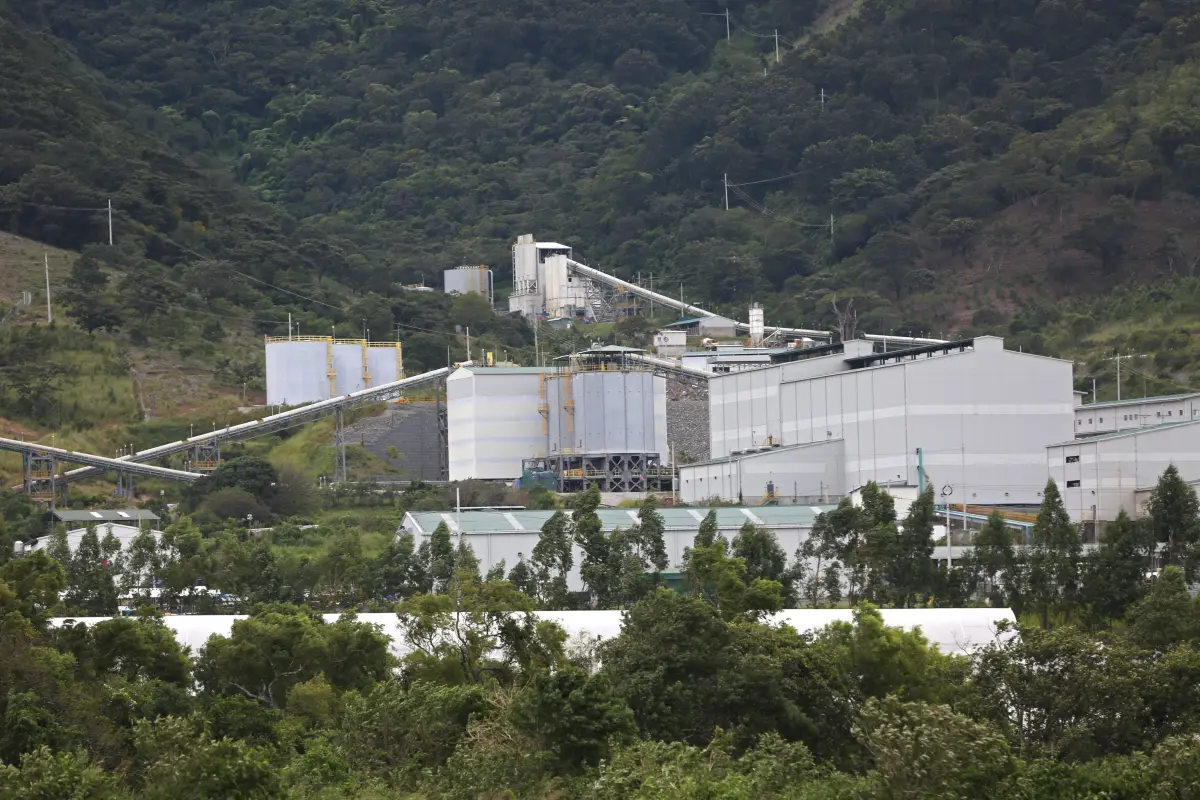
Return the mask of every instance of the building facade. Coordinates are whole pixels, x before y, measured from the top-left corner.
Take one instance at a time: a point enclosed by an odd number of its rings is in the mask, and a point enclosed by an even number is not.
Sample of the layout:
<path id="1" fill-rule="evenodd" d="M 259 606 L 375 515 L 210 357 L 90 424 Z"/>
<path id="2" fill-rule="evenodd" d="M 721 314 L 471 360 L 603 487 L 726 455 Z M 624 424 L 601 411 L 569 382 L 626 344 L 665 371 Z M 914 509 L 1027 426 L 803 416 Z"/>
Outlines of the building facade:
<path id="1" fill-rule="evenodd" d="M 1194 393 L 1085 404 L 1077 406 L 1075 413 L 1075 436 L 1080 437 L 1112 433 L 1184 421 L 1200 420 L 1200 393 Z"/>
<path id="2" fill-rule="evenodd" d="M 1122 509 L 1133 518 L 1142 517 L 1144 502 L 1164 471 L 1173 463 L 1185 481 L 1200 481 L 1200 419 L 1063 441 L 1046 447 L 1047 470 L 1059 487 L 1066 508 L 1072 519 L 1081 522 L 1113 520 Z"/>
<path id="3" fill-rule="evenodd" d="M 853 341 L 813 349 L 813 358 L 798 350 L 791 361 L 766 368 L 715 376 L 710 382 L 710 439 L 713 458 L 744 458 L 763 447 L 829 443 L 821 452 L 833 458 L 841 441 L 842 486 L 847 492 L 872 481 L 884 484 L 918 485 L 920 468 L 940 495 L 970 503 L 1003 505 L 1037 503 L 1046 478 L 1045 446 L 1073 435 L 1074 405 L 1071 362 L 1004 350 L 1002 338 L 988 337 L 876 354 L 871 342 Z M 790 477 L 782 456 L 771 456 L 773 479 L 784 487 L 811 483 L 811 473 L 796 449 L 796 468 Z M 699 477 L 691 468 L 684 468 L 680 478 Z"/>

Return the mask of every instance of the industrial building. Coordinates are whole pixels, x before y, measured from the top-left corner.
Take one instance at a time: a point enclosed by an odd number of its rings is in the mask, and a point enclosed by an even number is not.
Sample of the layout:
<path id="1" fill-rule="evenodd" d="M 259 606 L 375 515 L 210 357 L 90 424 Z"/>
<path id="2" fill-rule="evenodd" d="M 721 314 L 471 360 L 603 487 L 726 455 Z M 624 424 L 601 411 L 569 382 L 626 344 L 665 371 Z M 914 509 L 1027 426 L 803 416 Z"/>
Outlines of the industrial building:
<path id="1" fill-rule="evenodd" d="M 404 376 L 402 346 L 399 342 L 370 341 L 366 339 L 336 339 L 332 337 L 294 336 L 290 337 L 267 337 L 265 341 L 267 397 L 267 404 L 292 406 L 331 399 L 398 380 Z"/>
<path id="2" fill-rule="evenodd" d="M 1200 419 L 1200 393 L 1173 395 L 1092 403 L 1077 406 L 1075 412 L 1075 435 L 1081 437 L 1112 433 L 1152 426 Z"/>
<path id="3" fill-rule="evenodd" d="M 597 482 L 603 491 L 632 492 L 670 488 L 670 471 L 663 463 L 667 451 L 665 378 L 655 375 L 647 365 L 629 357 L 642 351 L 608 345 L 557 359 L 553 368 L 497 367 L 461 367 L 447 379 L 447 409 L 450 480 L 481 479 L 515 480 L 528 471 L 552 474 L 559 490 L 572 491 Z"/>
<path id="4" fill-rule="evenodd" d="M 1002 505 L 1037 504 L 1046 479 L 1045 446 L 1072 437 L 1075 417 L 1071 362 L 1005 350 L 1001 338 L 986 336 L 877 354 L 873 342 L 860 340 L 795 350 L 785 355 L 788 360 L 760 369 L 716 375 L 709 382 L 711 461 L 681 467 L 679 488 L 682 501 L 696 504 L 714 496 L 727 500 L 759 498 L 774 494 L 780 502 L 846 494 L 870 481 L 917 487 L 921 470 L 944 502 Z"/>
<path id="5" fill-rule="evenodd" d="M 110 534 L 118 540 L 122 551 L 127 550 L 131 542 L 142 533 L 142 529 L 135 525 L 112 523 L 103 523 L 90 527 L 101 541 L 107 538 Z M 88 531 L 89 527 L 69 529 L 66 533 L 68 550 L 72 555 L 77 552 L 83 537 Z M 48 549 L 53 543 L 53 535 L 45 535 L 37 538 L 29 548 L 30 552 Z M 163 533 L 158 530 L 149 530 L 158 540 Z"/>
<path id="6" fill-rule="evenodd" d="M 509 301 L 509 312 L 518 312 L 528 319 L 547 318 L 593 318 L 596 311 L 589 299 L 590 282 L 571 273 L 568 266 L 572 253 L 571 247 L 553 242 L 536 242 L 530 233 L 519 237 L 512 250 L 513 276 L 513 289 Z"/>
<path id="7" fill-rule="evenodd" d="M 1135 518 L 1143 515 L 1143 505 L 1163 472 L 1174 463 L 1184 481 L 1194 482 L 1200 479 L 1200 419 L 1062 441 L 1046 447 L 1047 468 L 1060 490 L 1066 508 L 1074 521 L 1112 521 L 1122 509 Z"/>
<path id="8" fill-rule="evenodd" d="M 445 524 L 455 538 L 469 544 L 480 561 L 481 572 L 486 572 L 501 561 L 510 569 L 522 558 L 528 558 L 537 544 L 541 528 L 554 512 L 522 510 L 472 510 L 457 512 L 410 512 L 405 515 L 398 533 L 412 533 L 418 546 L 429 538 L 439 525 Z M 818 514 L 831 510 L 833 506 L 788 506 L 745 508 L 722 507 L 716 509 L 719 532 L 731 541 L 744 524 L 750 522 L 774 533 L 780 545 L 790 558 L 807 537 Z M 667 571 L 678 571 L 682 564 L 684 549 L 692 546 L 700 524 L 711 508 L 663 508 L 658 510 L 664 521 L 664 540 L 670 564 Z M 637 509 L 601 509 L 597 512 L 605 533 L 639 524 Z M 584 587 L 579 575 L 582 552 L 576 547 L 574 568 L 568 578 L 569 589 L 580 592 Z"/>

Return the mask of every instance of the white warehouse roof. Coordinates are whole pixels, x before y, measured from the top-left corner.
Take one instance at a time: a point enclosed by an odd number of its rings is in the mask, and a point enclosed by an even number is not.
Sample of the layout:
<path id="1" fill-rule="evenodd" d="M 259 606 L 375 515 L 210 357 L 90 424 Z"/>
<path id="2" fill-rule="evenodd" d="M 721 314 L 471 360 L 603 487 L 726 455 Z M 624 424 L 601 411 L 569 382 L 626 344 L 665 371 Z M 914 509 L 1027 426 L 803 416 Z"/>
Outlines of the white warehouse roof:
<path id="1" fill-rule="evenodd" d="M 960 609 L 882 609 L 880 613 L 886 625 L 909 630 L 919 627 L 927 639 L 943 653 L 966 654 L 995 640 L 999 621 L 1016 622 L 1010 609 L 964 608 Z M 612 639 L 620 633 L 624 611 L 559 611 L 555 612 L 533 612 L 536 618 L 557 621 L 568 633 L 568 646 L 579 638 Z M 229 636 L 235 621 L 246 619 L 245 615 L 167 616 L 163 621 L 181 643 L 196 655 L 212 635 Z M 815 632 L 837 621 L 852 622 L 853 612 L 848 609 L 792 609 L 773 614 L 768 620 L 774 624 L 789 624 L 801 633 Z M 406 642 L 396 614 L 359 614 L 358 619 L 378 626 L 391 640 L 391 652 L 401 658 L 414 649 Z M 53 618 L 50 623 L 57 628 L 68 622 L 83 623 L 90 626 L 110 619 L 103 617 Z M 327 623 L 336 622 L 339 615 L 327 614 L 322 616 Z"/>
<path id="2" fill-rule="evenodd" d="M 834 509 L 836 505 L 795 505 L 783 506 L 696 508 L 657 508 L 667 530 L 696 531 L 709 511 L 716 510 L 718 529 L 738 529 L 747 522 L 768 528 L 810 528 L 818 515 Z M 470 510 L 456 514 L 453 510 L 442 512 L 407 512 L 400 528 L 416 535 L 427 535 L 444 522 L 451 532 L 458 532 L 459 518 L 464 533 L 515 533 L 538 532 L 554 512 L 547 510 Z M 637 509 L 599 509 L 597 513 L 605 531 L 629 527 L 639 522 Z"/>

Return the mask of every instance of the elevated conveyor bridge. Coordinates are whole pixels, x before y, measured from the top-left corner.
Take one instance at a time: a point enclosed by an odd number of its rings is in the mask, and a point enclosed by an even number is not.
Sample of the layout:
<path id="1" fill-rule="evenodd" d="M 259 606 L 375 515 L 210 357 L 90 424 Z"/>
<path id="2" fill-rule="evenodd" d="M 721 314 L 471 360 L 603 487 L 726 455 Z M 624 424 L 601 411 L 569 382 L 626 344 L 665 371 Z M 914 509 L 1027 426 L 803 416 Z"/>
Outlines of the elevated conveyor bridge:
<path id="1" fill-rule="evenodd" d="M 214 469 L 219 460 L 220 442 L 251 439 L 313 422 L 331 415 L 337 416 L 335 440 L 337 451 L 336 471 L 341 479 L 345 478 L 345 434 L 343 416 L 346 410 L 397 398 L 410 389 L 447 378 L 450 368 L 439 368 L 428 372 L 282 412 L 115 458 L 110 458 L 8 439 L 0 439 L 0 449 L 21 452 L 38 462 L 37 475 L 41 477 L 49 469 L 55 488 L 80 480 L 97 477 L 107 472 L 117 472 L 119 476 L 136 475 L 191 482 L 202 476 L 202 472 Z M 193 472 L 154 466 L 147 463 L 168 456 L 191 451 L 195 461 L 207 469 Z M 88 465 L 59 474 L 54 466 L 59 461 Z M 35 487 L 27 465 L 25 483 L 13 489 L 34 492 Z"/>

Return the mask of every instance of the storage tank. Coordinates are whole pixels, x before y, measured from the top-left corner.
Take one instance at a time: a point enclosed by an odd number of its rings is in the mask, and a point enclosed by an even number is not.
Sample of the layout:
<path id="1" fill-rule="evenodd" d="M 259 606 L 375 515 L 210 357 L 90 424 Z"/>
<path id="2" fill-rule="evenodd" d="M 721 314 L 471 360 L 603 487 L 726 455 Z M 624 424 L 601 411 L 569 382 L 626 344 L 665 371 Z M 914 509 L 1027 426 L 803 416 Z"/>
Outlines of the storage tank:
<path id="1" fill-rule="evenodd" d="M 402 374 L 402 346 L 395 342 L 368 342 L 364 340 L 341 340 L 328 337 L 268 337 L 265 342 L 266 362 L 267 403 L 273 405 L 297 405 L 324 400 L 397 380 Z"/>
<path id="2" fill-rule="evenodd" d="M 491 298 L 489 269 L 485 266 L 461 266 L 454 269 L 444 270 L 444 291 L 449 294 L 463 294 L 474 293 Z"/>
<path id="3" fill-rule="evenodd" d="M 271 405 L 298 405 L 328 399 L 330 386 L 328 359 L 330 340 L 326 337 L 303 337 L 283 338 L 268 337 L 265 342 L 266 364 L 267 403 Z"/>
<path id="4" fill-rule="evenodd" d="M 550 454 L 574 454 L 579 455 L 656 453 L 665 458 L 667 454 L 666 417 L 666 379 L 641 370 L 591 371 L 564 371 L 547 380 L 547 404 L 549 436 L 548 449 Z"/>

